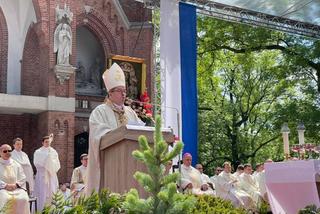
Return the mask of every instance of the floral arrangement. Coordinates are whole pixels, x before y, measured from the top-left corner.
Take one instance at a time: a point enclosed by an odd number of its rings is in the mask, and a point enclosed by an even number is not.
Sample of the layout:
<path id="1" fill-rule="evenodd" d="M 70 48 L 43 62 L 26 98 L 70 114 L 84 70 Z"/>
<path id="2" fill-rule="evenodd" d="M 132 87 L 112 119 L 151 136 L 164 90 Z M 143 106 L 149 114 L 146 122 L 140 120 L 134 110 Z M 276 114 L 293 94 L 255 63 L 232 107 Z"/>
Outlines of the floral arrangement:
<path id="1" fill-rule="evenodd" d="M 133 101 L 130 99 L 126 99 L 125 104 L 126 105 L 131 107 L 136 113 L 141 120 L 148 126 L 152 126 L 154 125 L 154 121 L 152 113 L 152 105 L 150 102 L 150 97 L 149 97 L 147 92 L 145 91 L 140 97 L 139 102 Z"/>

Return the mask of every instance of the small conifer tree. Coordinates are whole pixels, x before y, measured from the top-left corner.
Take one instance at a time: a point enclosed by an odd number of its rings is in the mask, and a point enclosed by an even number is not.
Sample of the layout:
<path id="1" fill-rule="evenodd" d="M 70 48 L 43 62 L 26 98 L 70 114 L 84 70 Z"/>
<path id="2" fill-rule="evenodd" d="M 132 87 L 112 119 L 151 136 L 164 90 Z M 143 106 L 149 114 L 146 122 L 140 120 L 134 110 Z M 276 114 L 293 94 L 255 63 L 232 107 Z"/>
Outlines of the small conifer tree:
<path id="1" fill-rule="evenodd" d="M 156 116 L 156 120 L 153 146 L 150 147 L 145 136 L 139 136 L 139 143 L 140 149 L 133 151 L 132 155 L 138 160 L 144 163 L 147 168 L 147 173 L 139 172 L 134 173 L 134 177 L 150 196 L 146 199 L 140 199 L 136 189 L 131 189 L 127 195 L 124 204 L 124 208 L 128 213 L 141 214 L 168 214 L 172 213 L 177 214 L 181 213 L 185 214 L 190 212 L 196 203 L 196 199 L 190 195 L 184 195 L 177 192 L 176 183 L 179 177 L 179 173 L 174 173 L 166 175 L 164 169 L 168 162 L 178 155 L 179 155 L 182 150 L 183 146 L 182 142 L 176 142 L 172 150 L 173 151 L 168 151 L 168 145 L 164 140 L 161 131 L 161 121 L 160 116 Z"/>

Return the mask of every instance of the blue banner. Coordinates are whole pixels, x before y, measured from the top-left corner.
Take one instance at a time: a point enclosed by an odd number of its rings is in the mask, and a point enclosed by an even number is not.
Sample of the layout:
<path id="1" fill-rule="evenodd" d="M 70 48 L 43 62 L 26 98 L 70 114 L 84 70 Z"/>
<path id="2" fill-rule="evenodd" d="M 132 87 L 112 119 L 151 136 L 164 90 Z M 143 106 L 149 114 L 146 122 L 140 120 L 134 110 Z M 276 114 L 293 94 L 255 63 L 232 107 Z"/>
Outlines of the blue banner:
<path id="1" fill-rule="evenodd" d="M 182 119 L 182 140 L 184 144 L 184 152 L 189 152 L 192 156 L 192 165 L 194 166 L 198 161 L 198 148 L 197 144 L 198 140 L 198 111 L 197 88 L 197 51 L 196 40 L 197 32 L 196 25 L 197 21 L 196 14 L 196 7 L 192 5 L 184 3 L 179 3 L 180 36 L 180 47 L 181 69 L 181 97 Z"/>

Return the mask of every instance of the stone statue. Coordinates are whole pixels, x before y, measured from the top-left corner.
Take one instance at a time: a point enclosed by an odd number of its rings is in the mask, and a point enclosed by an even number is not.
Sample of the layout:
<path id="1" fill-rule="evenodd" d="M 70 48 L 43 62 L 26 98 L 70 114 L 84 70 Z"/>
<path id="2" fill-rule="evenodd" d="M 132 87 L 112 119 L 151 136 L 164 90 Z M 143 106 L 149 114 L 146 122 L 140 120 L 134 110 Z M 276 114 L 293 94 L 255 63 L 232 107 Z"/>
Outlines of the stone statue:
<path id="1" fill-rule="evenodd" d="M 55 9 L 56 17 L 56 21 L 57 23 L 62 22 L 64 22 L 70 24 L 73 19 L 73 14 L 70 9 L 70 7 L 66 5 L 66 4 L 65 2 L 64 8 L 60 9 L 59 5 L 57 5 Z"/>
<path id="2" fill-rule="evenodd" d="M 101 83 L 102 77 L 101 79 L 102 74 L 102 70 L 103 70 L 101 66 L 101 61 L 99 57 L 98 56 L 95 60 L 95 61 L 90 68 L 90 82 L 98 88 L 100 89 L 101 87 Z"/>
<path id="3" fill-rule="evenodd" d="M 82 83 L 86 82 L 86 74 L 85 67 L 83 66 L 81 61 L 79 61 L 78 64 L 76 71 L 75 69 L 76 73 L 76 83 Z"/>
<path id="4" fill-rule="evenodd" d="M 57 53 L 57 64 L 60 65 L 65 65 L 69 66 L 70 65 L 69 61 L 69 57 L 72 53 L 72 31 L 70 26 L 66 23 L 60 23 L 57 27 L 54 33 L 54 53 Z"/>

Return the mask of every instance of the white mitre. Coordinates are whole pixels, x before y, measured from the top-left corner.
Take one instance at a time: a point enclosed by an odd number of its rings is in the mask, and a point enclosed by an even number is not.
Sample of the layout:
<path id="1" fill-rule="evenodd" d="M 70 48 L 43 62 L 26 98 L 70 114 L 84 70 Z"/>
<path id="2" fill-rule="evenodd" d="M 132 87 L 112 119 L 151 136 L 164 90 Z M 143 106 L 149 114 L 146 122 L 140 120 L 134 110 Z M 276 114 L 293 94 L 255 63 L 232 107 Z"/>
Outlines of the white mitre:
<path id="1" fill-rule="evenodd" d="M 124 73 L 122 69 L 117 63 L 113 63 L 113 65 L 103 73 L 102 77 L 107 90 L 108 91 L 113 88 L 120 86 L 126 87 L 125 78 L 125 77 Z"/>

